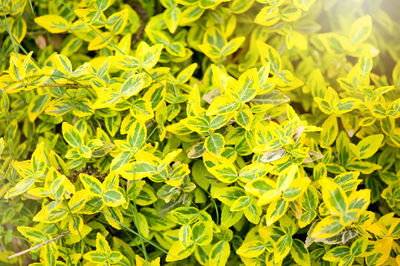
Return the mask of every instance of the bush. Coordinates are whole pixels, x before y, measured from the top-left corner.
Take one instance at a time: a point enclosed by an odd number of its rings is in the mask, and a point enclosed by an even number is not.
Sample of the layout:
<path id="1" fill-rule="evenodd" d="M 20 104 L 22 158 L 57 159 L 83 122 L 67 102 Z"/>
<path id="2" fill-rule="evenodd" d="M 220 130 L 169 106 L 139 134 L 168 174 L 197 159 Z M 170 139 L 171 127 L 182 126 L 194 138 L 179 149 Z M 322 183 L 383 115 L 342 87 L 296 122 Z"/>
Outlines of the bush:
<path id="1" fill-rule="evenodd" d="M 0 154 L 0 194 L 1 200 L 0 261 L 11 264 L 52 265 L 241 265 L 353 265 L 400 265 L 400 152 L 400 127 L 400 95 L 399 2 L 392 0 L 319 0 L 126 0 L 43 1 L 2 0 L 0 32 L 1 53 L 0 62 Z"/>

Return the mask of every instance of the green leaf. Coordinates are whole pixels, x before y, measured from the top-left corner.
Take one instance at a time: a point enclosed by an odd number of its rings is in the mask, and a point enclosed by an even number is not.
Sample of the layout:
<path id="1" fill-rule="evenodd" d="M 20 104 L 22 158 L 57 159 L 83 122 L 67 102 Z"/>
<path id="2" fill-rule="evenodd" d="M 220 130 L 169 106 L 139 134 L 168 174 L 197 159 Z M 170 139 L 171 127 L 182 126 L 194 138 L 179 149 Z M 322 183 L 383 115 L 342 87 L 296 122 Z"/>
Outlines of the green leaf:
<path id="1" fill-rule="evenodd" d="M 247 192 L 258 197 L 260 197 L 266 195 L 266 193 L 273 193 L 270 195 L 275 195 L 277 190 L 276 189 L 276 184 L 273 180 L 266 178 L 258 178 L 245 185 L 245 187 L 244 187 L 246 191 Z"/>
<path id="2" fill-rule="evenodd" d="M 191 207 L 179 207 L 169 212 L 168 217 L 173 221 L 177 223 L 182 225 L 194 223 L 199 217 L 199 211 L 197 208 Z"/>
<path id="3" fill-rule="evenodd" d="M 37 175 L 40 175 L 44 173 L 47 167 L 47 159 L 44 150 L 44 144 L 42 141 L 37 147 L 33 153 L 31 159 L 31 163 L 33 172 Z"/>
<path id="4" fill-rule="evenodd" d="M 205 246 L 206 246 L 210 244 L 213 238 L 213 227 L 212 222 L 209 222 L 199 221 L 192 226 L 192 230 L 193 240 L 196 245 Z"/>
<path id="5" fill-rule="evenodd" d="M 121 261 L 123 258 L 123 254 L 122 256 L 121 252 L 117 251 L 113 251 L 109 254 L 108 259 L 111 264 L 115 264 L 119 262 L 120 262 L 120 265 L 124 265 Z"/>
<path id="6" fill-rule="evenodd" d="M 277 182 L 277 189 L 280 191 L 282 191 L 288 188 L 292 182 L 298 174 L 298 166 L 296 165 L 291 165 L 285 169 L 279 174 Z"/>
<path id="7" fill-rule="evenodd" d="M 256 68 L 251 68 L 253 69 L 248 70 L 242 74 L 241 75 L 238 80 L 235 90 L 237 93 L 238 98 L 240 102 L 247 102 L 254 98 L 256 96 L 258 89 L 259 83 L 258 74 Z"/>
<path id="8" fill-rule="evenodd" d="M 334 247 L 334 248 L 329 250 L 323 257 L 324 260 L 334 262 L 338 262 L 342 260 L 345 256 L 350 254 L 350 250 L 348 247 L 344 246 L 337 246 L 339 247 Z"/>
<path id="9" fill-rule="evenodd" d="M 223 204 L 221 215 L 221 225 L 227 228 L 228 228 L 236 224 L 243 216 L 243 212 L 232 212 L 230 211 L 230 207 L 227 205 Z"/>
<path id="10" fill-rule="evenodd" d="M 44 242 L 48 240 L 48 239 L 45 233 L 38 229 L 26 226 L 18 226 L 17 229 L 22 235 L 31 241 L 36 242 Z"/>
<path id="11" fill-rule="evenodd" d="M 72 213 L 75 213 L 81 210 L 84 206 L 88 199 L 87 194 L 88 193 L 84 190 L 81 190 L 77 192 L 69 199 L 68 204 L 69 208 Z"/>
<path id="12" fill-rule="evenodd" d="M 146 128 L 144 124 L 137 121 L 135 121 L 130 127 L 130 128 L 127 135 L 127 139 L 128 143 L 132 149 L 139 148 L 140 148 L 145 144 L 146 140 L 147 132 Z"/>
<path id="13" fill-rule="evenodd" d="M 375 135 L 371 135 L 364 138 L 357 144 L 357 147 L 359 151 L 360 156 L 359 157 L 360 159 L 364 159 L 368 158 L 372 156 L 378 151 L 380 147 L 384 137 L 383 134 L 379 134 Z"/>
<path id="14" fill-rule="evenodd" d="M 309 185 L 310 183 L 310 179 L 303 177 L 301 178 L 296 178 L 289 187 L 285 189 L 282 193 L 283 197 L 285 200 L 290 202 L 296 200 L 306 189 Z"/>
<path id="15" fill-rule="evenodd" d="M 146 217 L 141 213 L 137 213 L 137 223 L 138 229 L 143 236 L 143 237 L 148 238 L 149 238 L 149 232 L 150 234 L 148 223 Z"/>
<path id="16" fill-rule="evenodd" d="M 38 116 L 42 113 L 48 104 L 51 97 L 47 94 L 43 94 L 45 95 L 36 95 L 33 100 L 29 103 L 28 110 L 28 116 L 30 121 L 33 122 L 35 121 Z"/>
<path id="17" fill-rule="evenodd" d="M 207 151 L 216 155 L 221 153 L 223 148 L 225 144 L 224 138 L 221 134 L 217 133 L 216 133 L 209 136 L 205 139 L 205 141 L 204 145 Z"/>
<path id="18" fill-rule="evenodd" d="M 221 96 L 217 96 L 219 97 L 214 98 L 214 100 L 207 110 L 207 116 L 219 115 L 231 113 L 235 111 L 239 108 L 239 103 L 231 100 L 230 98 Z"/>
<path id="19" fill-rule="evenodd" d="M 226 205 L 230 206 L 238 199 L 245 196 L 245 193 L 243 189 L 239 187 L 233 186 L 231 187 L 219 188 L 214 191 L 212 191 L 212 196 L 216 198 Z"/>
<path id="20" fill-rule="evenodd" d="M 321 147 L 327 148 L 331 146 L 336 139 L 336 138 L 338 134 L 338 125 L 336 117 L 333 113 L 325 120 L 322 126 L 321 137 Z"/>
<path id="21" fill-rule="evenodd" d="M 244 42 L 246 38 L 244 37 L 236 37 L 231 40 L 226 44 L 224 45 L 220 51 L 221 54 L 225 56 L 230 55 L 237 51 L 242 45 Z"/>
<path id="22" fill-rule="evenodd" d="M 359 18 L 355 21 L 353 23 L 350 30 L 350 35 L 349 35 L 351 39 L 350 44 L 354 45 L 359 43 L 362 42 L 368 38 L 371 32 L 372 28 L 372 20 L 370 16 L 369 15 L 365 15 L 365 16 Z"/>
<path id="23" fill-rule="evenodd" d="M 235 121 L 241 126 L 247 130 L 250 130 L 251 127 L 253 122 L 254 118 L 252 111 L 248 108 L 241 108 L 235 115 Z"/>
<path id="24" fill-rule="evenodd" d="M 248 221 L 254 224 L 258 224 L 260 221 L 260 217 L 262 213 L 262 209 L 261 207 L 257 205 L 252 201 L 244 210 L 244 214 Z"/>
<path id="25" fill-rule="evenodd" d="M 181 121 L 186 127 L 195 132 L 197 132 L 201 134 L 205 133 L 209 131 L 209 124 L 208 120 L 202 117 L 196 116 L 190 116 L 185 119 Z"/>
<path id="26" fill-rule="evenodd" d="M 55 223 L 64 219 L 68 214 L 67 210 L 63 209 L 64 208 L 59 208 L 60 206 L 59 202 L 54 201 L 49 204 L 45 206 L 42 206 L 42 209 L 33 217 L 33 221 L 37 221 L 45 223 Z"/>
<path id="27" fill-rule="evenodd" d="M 94 4 L 95 4 L 96 9 L 99 11 L 103 11 L 107 9 L 111 3 L 111 1 L 109 0 L 96 0 Z"/>
<path id="28" fill-rule="evenodd" d="M 91 193 L 95 195 L 101 195 L 103 191 L 103 189 L 102 185 L 99 180 L 92 176 L 85 174 L 80 174 L 80 179 L 84 187 Z"/>
<path id="29" fill-rule="evenodd" d="M 190 65 L 182 70 L 178 75 L 176 79 L 177 82 L 180 83 L 186 83 L 192 76 L 198 65 L 197 63 L 194 63 Z"/>
<path id="30" fill-rule="evenodd" d="M 108 256 L 111 251 L 109 244 L 105 238 L 102 234 L 98 232 L 96 236 L 96 250 L 104 253 Z"/>
<path id="31" fill-rule="evenodd" d="M 133 117 L 139 121 L 143 122 L 153 118 L 154 114 L 153 109 L 152 111 L 152 106 L 151 102 L 145 99 L 141 98 L 142 99 L 138 99 L 131 105 L 130 110 L 130 112 Z"/>
<path id="32" fill-rule="evenodd" d="M 326 178 L 319 181 L 321 185 L 322 195 L 323 200 L 327 208 L 334 214 L 343 215 L 346 211 L 348 206 L 347 203 L 347 197 L 343 189 L 337 184 L 331 180 L 327 178 Z"/>
<path id="33" fill-rule="evenodd" d="M 272 202 L 268 207 L 266 217 L 266 221 L 268 226 L 272 225 L 272 224 L 280 219 L 286 212 L 288 208 L 289 204 L 284 199 L 280 198 L 279 199 Z"/>
<path id="34" fill-rule="evenodd" d="M 46 15 L 38 17 L 34 18 L 35 23 L 39 24 L 41 26 L 51 33 L 61 33 L 67 31 L 69 27 L 69 24 L 67 20 L 60 16 L 56 15 Z"/>
<path id="35" fill-rule="evenodd" d="M 117 190 L 112 189 L 105 192 L 104 192 L 103 196 L 103 200 L 106 206 L 113 207 L 115 207 L 121 205 L 125 203 L 125 199 L 121 192 L 120 192 Z"/>
<path id="36" fill-rule="evenodd" d="M 220 1 L 216 0 L 200 0 L 199 3 L 200 7 L 206 9 L 210 8 L 214 8 L 218 3 Z"/>
<path id="37" fill-rule="evenodd" d="M 220 241 L 213 245 L 211 250 L 209 254 L 209 262 L 211 265 L 220 266 L 226 265 L 226 263 L 229 257 L 230 253 L 230 249 L 229 242 L 225 241 Z"/>
<path id="38" fill-rule="evenodd" d="M 361 56 L 359 60 L 359 66 L 361 71 L 362 77 L 363 79 L 372 69 L 372 57 L 368 54 Z"/>
<path id="39" fill-rule="evenodd" d="M 219 156 L 217 157 L 209 153 L 205 153 L 204 155 L 203 153 L 203 159 L 207 168 L 207 169 L 213 176 L 219 180 L 224 183 L 230 183 L 235 182 L 238 177 L 238 174 L 236 169 L 232 162 L 231 162 L 227 159 L 225 157 Z M 212 162 L 213 166 L 207 166 L 211 164 Z"/>
<path id="40" fill-rule="evenodd" d="M 293 243 L 292 248 L 290 252 L 292 257 L 297 264 L 302 266 L 306 266 L 311 265 L 310 262 L 310 255 L 307 249 L 302 241 L 298 239 L 293 239 Z"/>
<path id="41" fill-rule="evenodd" d="M 79 148 L 80 147 L 83 145 L 83 140 L 79 132 L 75 127 L 71 125 L 66 122 L 63 122 L 62 127 L 62 132 L 63 136 L 67 143 L 73 147 Z"/>
<path id="42" fill-rule="evenodd" d="M 55 57 L 56 58 L 55 62 L 57 66 L 57 69 L 63 73 L 68 75 L 72 73 L 72 65 L 70 61 L 66 56 L 58 54 L 56 54 Z"/>
<path id="43" fill-rule="evenodd" d="M 177 4 L 178 2 L 179 4 L 179 0 L 160 0 L 161 5 L 165 7 L 166 8 L 174 8 Z"/>
<path id="44" fill-rule="evenodd" d="M 352 191 L 356 189 L 361 180 L 357 180 L 358 177 L 360 173 L 356 171 L 352 171 L 354 172 L 346 172 L 338 175 L 334 178 L 334 182 L 338 184 L 342 187 L 345 192 Z"/>
<path id="45" fill-rule="evenodd" d="M 243 196 L 241 197 L 240 197 L 233 202 L 230 208 L 231 211 L 240 211 L 248 207 L 252 201 L 253 200 L 249 197 L 247 196 Z"/>
<path id="46" fill-rule="evenodd" d="M 242 244 L 236 252 L 239 256 L 247 258 L 252 258 L 260 256 L 264 251 L 266 247 L 264 243 L 258 240 L 252 240 L 254 241 L 245 242 Z"/>
<path id="47" fill-rule="evenodd" d="M 146 206 L 151 204 L 157 201 L 157 197 L 153 189 L 150 185 L 146 184 L 145 184 L 143 188 L 141 189 L 139 194 L 136 196 L 135 200 L 136 204 L 142 206 Z"/>
<path id="48" fill-rule="evenodd" d="M 232 13 L 237 14 L 243 13 L 247 11 L 253 5 L 254 1 L 254 0 L 245 1 L 239 0 L 235 0 L 230 3 L 230 9 Z"/>
<path id="49" fill-rule="evenodd" d="M 163 13 L 163 18 L 168 28 L 168 29 L 171 33 L 175 33 L 176 30 L 180 20 L 181 15 L 181 11 L 178 7 L 174 7 L 172 8 L 167 8 Z"/>
<path id="50" fill-rule="evenodd" d="M 282 261 L 288 254 L 290 251 L 292 247 L 293 241 L 292 237 L 288 235 L 283 235 L 285 236 L 280 237 L 277 242 L 276 245 L 276 252 L 274 258 L 274 260 L 278 261 Z"/>
<path id="51" fill-rule="evenodd" d="M 351 255 L 354 257 L 362 256 L 367 249 L 368 247 L 368 239 L 364 238 L 365 237 L 361 237 L 355 241 L 351 246 L 350 251 Z"/>
<path id="52" fill-rule="evenodd" d="M 355 191 L 350 194 L 348 201 L 348 209 L 351 210 L 355 210 L 353 209 L 360 210 L 366 210 L 366 209 L 370 203 L 371 193 L 372 192 L 368 189 L 363 189 L 361 190 Z"/>
<path id="53" fill-rule="evenodd" d="M 8 199 L 24 193 L 25 192 L 34 184 L 35 180 L 35 178 L 31 177 L 33 178 L 26 178 L 18 182 L 14 187 L 9 190 L 5 196 L 6 199 Z"/>
<path id="54" fill-rule="evenodd" d="M 118 114 L 114 116 L 106 117 L 104 120 L 106 128 L 109 133 L 113 138 L 120 128 L 121 124 L 121 116 L 118 112 Z"/>
<path id="55" fill-rule="evenodd" d="M 186 25 L 190 23 L 195 21 L 201 17 L 205 10 L 199 6 L 195 5 L 189 5 L 191 6 L 186 6 L 181 9 L 182 11 L 181 15 L 180 16 L 180 25 Z"/>
<path id="56" fill-rule="evenodd" d="M 4 140 L 4 139 L 2 136 L 0 139 L 0 155 L 3 153 L 5 145 Z"/>
<path id="57" fill-rule="evenodd" d="M 110 16 L 108 17 L 105 25 L 107 29 L 111 31 L 114 34 L 118 34 L 122 33 L 126 26 L 128 21 L 128 13 L 126 9 L 124 9 L 122 10 L 114 13 Z"/>
<path id="58" fill-rule="evenodd" d="M 188 247 L 192 242 L 193 244 L 192 235 L 192 229 L 189 224 L 188 226 L 187 224 L 185 225 L 183 225 L 179 230 L 179 240 L 183 245 L 184 247 Z"/>
<path id="59" fill-rule="evenodd" d="M 125 165 L 129 162 L 131 154 L 130 152 L 124 152 L 117 154 L 117 156 L 111 161 L 110 170 L 111 172 L 119 170 Z"/>
<path id="60" fill-rule="evenodd" d="M 192 244 L 187 247 L 186 247 L 179 241 L 175 241 L 172 245 L 168 251 L 168 254 L 166 258 L 166 262 L 171 262 L 181 260 L 185 258 L 186 258 L 192 254 L 195 248 L 194 244 Z"/>
<path id="61" fill-rule="evenodd" d="M 310 186 L 309 186 L 305 192 L 304 192 L 300 198 L 300 203 L 303 209 L 306 210 L 310 211 L 315 210 L 318 206 L 319 200 L 318 193 L 314 187 Z"/>
<path id="62" fill-rule="evenodd" d="M 184 178 L 190 174 L 190 170 L 187 164 L 181 164 L 175 168 L 174 169 L 170 174 L 168 178 L 168 181 L 166 181 L 167 184 L 175 186 L 179 186 L 182 182 Z"/>
<path id="63" fill-rule="evenodd" d="M 314 228 L 311 235 L 314 238 L 327 238 L 332 237 L 336 235 L 341 232 L 344 228 L 345 227 L 341 224 L 340 217 L 341 216 L 328 216 L 320 221 Z"/>
<path id="64" fill-rule="evenodd" d="M 308 11 L 313 4 L 314 4 L 315 0 L 294 0 L 293 3 L 295 6 L 303 10 L 304 11 Z"/>
<path id="65" fill-rule="evenodd" d="M 264 26 L 271 26 L 275 24 L 280 20 L 280 16 L 279 9 L 278 7 L 270 6 L 265 6 L 265 7 L 260 10 L 260 11 L 256 16 L 254 22 L 258 24 L 260 24 Z"/>
<path id="66" fill-rule="evenodd" d="M 146 75 L 143 73 L 138 73 L 140 74 L 135 74 L 127 79 L 122 85 L 120 91 L 121 96 L 128 98 L 137 94 L 144 88 L 147 82 L 146 81 Z"/>
<path id="67" fill-rule="evenodd" d="M 137 54 L 139 55 L 139 64 L 142 68 L 146 69 L 150 69 L 156 65 L 160 57 L 161 53 L 162 50 L 164 46 L 161 44 L 155 44 L 155 45 L 148 48 L 142 48 L 140 47 L 140 43 L 139 46 L 137 50 Z"/>
<path id="68" fill-rule="evenodd" d="M 381 169 L 381 166 L 377 164 L 365 161 L 355 161 L 347 164 L 346 167 L 347 169 L 361 172 L 363 174 L 370 174 L 376 170 Z"/>
<path id="69" fill-rule="evenodd" d="M 257 43 L 257 47 L 263 64 L 270 64 L 271 69 L 275 74 L 279 74 L 281 70 L 282 66 L 282 62 L 280 57 L 278 53 L 274 48 L 269 45 L 260 41 L 258 42 Z"/>

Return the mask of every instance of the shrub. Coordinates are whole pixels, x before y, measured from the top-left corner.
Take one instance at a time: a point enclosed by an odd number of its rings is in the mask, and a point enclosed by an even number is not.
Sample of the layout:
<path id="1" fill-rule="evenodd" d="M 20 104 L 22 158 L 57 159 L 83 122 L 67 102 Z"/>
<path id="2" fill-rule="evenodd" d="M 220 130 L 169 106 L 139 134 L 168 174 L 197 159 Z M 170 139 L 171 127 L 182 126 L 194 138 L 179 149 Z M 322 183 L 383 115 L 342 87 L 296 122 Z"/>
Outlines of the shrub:
<path id="1" fill-rule="evenodd" d="M 177 265 L 190 264 L 213 265 L 317 265 L 340 264 L 393 265 L 400 262 L 400 180 L 400 130 L 397 126 L 400 115 L 399 5 L 396 1 L 234 0 L 118 0 L 50 1 L 2 0 L 1 10 L 0 105 L 0 195 L 1 199 L 0 262 L 39 265 Z"/>

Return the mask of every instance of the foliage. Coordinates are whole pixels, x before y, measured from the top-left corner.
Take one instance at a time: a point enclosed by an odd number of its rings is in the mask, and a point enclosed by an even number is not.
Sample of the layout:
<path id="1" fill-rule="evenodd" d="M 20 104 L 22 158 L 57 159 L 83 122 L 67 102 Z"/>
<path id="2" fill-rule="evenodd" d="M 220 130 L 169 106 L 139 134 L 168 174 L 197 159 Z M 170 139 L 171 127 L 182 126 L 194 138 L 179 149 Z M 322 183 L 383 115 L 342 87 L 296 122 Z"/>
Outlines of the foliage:
<path id="1" fill-rule="evenodd" d="M 391 0 L 319 0 L 128 0 L 39 1 L 27 0 L 1 0 L 0 19 L 0 195 L 1 199 L 0 262 L 24 264 L 28 260 L 34 265 L 220 265 L 364 265 L 400 265 L 400 152 L 400 127 L 400 94 L 399 3 Z M 8 259 L 11 254 L 47 242 L 26 255 Z"/>

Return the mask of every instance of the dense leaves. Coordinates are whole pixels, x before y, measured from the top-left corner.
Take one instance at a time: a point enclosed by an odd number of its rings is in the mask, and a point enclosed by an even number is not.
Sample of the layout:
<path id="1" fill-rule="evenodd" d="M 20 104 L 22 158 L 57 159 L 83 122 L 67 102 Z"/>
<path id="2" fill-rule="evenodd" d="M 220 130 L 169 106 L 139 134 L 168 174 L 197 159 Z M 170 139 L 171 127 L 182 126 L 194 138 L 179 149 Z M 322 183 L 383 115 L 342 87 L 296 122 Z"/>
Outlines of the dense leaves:
<path id="1" fill-rule="evenodd" d="M 116 0 L 52 1 L 2 0 L 0 12 L 0 229 L 0 260 L 1 264 L 62 265 L 292 265 L 400 265 L 400 155 L 400 130 L 398 125 L 400 114 L 400 57 L 399 50 L 400 6 L 397 1 L 281 0 Z M 36 247 L 25 255 L 14 257 L 10 255 L 29 248 Z"/>

